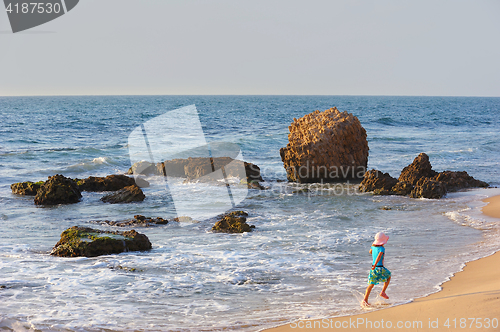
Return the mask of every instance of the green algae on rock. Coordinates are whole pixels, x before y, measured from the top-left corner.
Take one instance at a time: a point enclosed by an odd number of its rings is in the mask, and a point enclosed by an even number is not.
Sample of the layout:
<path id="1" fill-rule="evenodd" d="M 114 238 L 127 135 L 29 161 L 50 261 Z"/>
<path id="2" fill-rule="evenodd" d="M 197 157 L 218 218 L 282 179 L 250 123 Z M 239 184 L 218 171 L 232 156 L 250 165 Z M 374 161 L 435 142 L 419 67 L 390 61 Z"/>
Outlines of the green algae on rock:
<path id="1" fill-rule="evenodd" d="M 220 216 L 218 220 L 212 228 L 212 231 L 217 232 L 234 233 L 238 233 L 249 232 L 256 227 L 255 226 L 246 224 L 247 213 L 243 211 L 234 211 Z"/>
<path id="2" fill-rule="evenodd" d="M 10 187 L 12 191 L 13 194 L 23 195 L 30 196 L 35 196 L 38 190 L 44 183 L 44 181 L 33 182 L 31 181 L 27 181 L 25 182 L 21 182 L 12 184 Z"/>
<path id="3" fill-rule="evenodd" d="M 135 251 L 142 251 L 149 250 L 153 247 L 146 235 L 138 233 L 134 230 L 122 232 L 103 231 L 85 227 L 74 226 L 66 230 L 61 234 L 61 238 L 52 250 L 51 255 L 62 257 L 77 257 L 81 256 L 88 257 L 93 257 L 110 254 L 117 254 L 122 252 Z"/>
<path id="4" fill-rule="evenodd" d="M 49 176 L 48 180 L 38 189 L 34 201 L 36 205 L 51 205 L 75 203 L 79 202 L 82 196 L 75 181 L 60 174 L 57 174 L 53 176 Z"/>

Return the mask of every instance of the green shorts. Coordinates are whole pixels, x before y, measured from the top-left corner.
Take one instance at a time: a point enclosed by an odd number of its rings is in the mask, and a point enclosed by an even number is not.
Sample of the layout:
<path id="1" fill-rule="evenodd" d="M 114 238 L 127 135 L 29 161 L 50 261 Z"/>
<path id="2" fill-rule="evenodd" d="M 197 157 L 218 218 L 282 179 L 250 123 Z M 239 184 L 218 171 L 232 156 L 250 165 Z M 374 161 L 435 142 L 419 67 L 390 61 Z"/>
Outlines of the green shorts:
<path id="1" fill-rule="evenodd" d="M 375 267 L 374 271 L 370 269 L 370 270 L 368 278 L 368 284 L 371 284 L 376 285 L 381 282 L 386 282 L 389 277 L 391 277 L 391 273 L 387 268 L 383 267 Z"/>

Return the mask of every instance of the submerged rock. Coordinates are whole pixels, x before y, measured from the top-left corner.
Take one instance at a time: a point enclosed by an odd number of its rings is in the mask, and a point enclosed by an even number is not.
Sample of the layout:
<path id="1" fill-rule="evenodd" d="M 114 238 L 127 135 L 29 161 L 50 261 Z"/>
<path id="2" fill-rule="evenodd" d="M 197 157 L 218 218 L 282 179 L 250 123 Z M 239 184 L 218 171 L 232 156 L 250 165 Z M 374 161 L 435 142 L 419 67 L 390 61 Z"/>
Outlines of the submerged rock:
<path id="1" fill-rule="evenodd" d="M 157 225 L 164 225 L 168 224 L 168 220 L 160 217 L 155 218 L 153 217 L 147 217 L 140 215 L 135 215 L 133 219 L 120 221 L 111 221 L 107 220 L 95 221 L 93 222 L 98 222 L 106 224 L 112 226 L 116 226 L 123 227 L 127 226 L 146 227 Z"/>
<path id="2" fill-rule="evenodd" d="M 142 251 L 149 250 L 153 247 L 146 235 L 138 233 L 134 230 L 123 232 L 117 232 L 103 231 L 85 227 L 74 226 L 64 231 L 61 235 L 61 239 L 52 250 L 51 255 L 63 257 L 77 257 L 79 256 L 92 257 L 109 254 L 116 254 L 128 251 Z"/>
<path id="3" fill-rule="evenodd" d="M 143 201 L 146 197 L 143 192 L 139 187 L 135 185 L 128 186 L 122 189 L 115 192 L 115 193 L 104 196 L 100 200 L 107 203 L 115 204 L 118 203 L 126 203 Z"/>
<path id="4" fill-rule="evenodd" d="M 27 181 L 25 182 L 15 183 L 10 186 L 11 189 L 13 194 L 23 195 L 30 196 L 35 196 L 38 190 L 44 183 L 44 181 L 35 182 Z"/>
<path id="5" fill-rule="evenodd" d="M 38 190 L 34 201 L 36 205 L 51 205 L 75 203 L 79 202 L 82 196 L 80 191 L 75 181 L 62 175 L 57 174 L 48 178 L 48 179 Z"/>
<path id="6" fill-rule="evenodd" d="M 248 224 L 246 222 L 247 213 L 243 211 L 234 211 L 220 216 L 218 220 L 212 228 L 212 231 L 217 232 L 234 233 L 238 233 L 249 232 L 256 227 Z"/>
<path id="7" fill-rule="evenodd" d="M 360 123 L 357 117 L 346 112 L 341 112 L 335 107 L 322 112 L 318 110 L 293 121 L 289 127 L 288 143 L 286 147 L 280 149 L 280 155 L 287 173 L 288 180 L 301 183 L 322 182 L 336 182 L 349 179 L 361 179 L 366 171 L 369 151 L 366 132 Z"/>
<path id="8" fill-rule="evenodd" d="M 109 191 L 116 191 L 135 184 L 134 179 L 129 177 L 125 175 L 109 175 L 105 177 L 95 177 L 91 176 L 85 179 L 75 179 L 79 189 L 82 191 L 94 192 Z"/>

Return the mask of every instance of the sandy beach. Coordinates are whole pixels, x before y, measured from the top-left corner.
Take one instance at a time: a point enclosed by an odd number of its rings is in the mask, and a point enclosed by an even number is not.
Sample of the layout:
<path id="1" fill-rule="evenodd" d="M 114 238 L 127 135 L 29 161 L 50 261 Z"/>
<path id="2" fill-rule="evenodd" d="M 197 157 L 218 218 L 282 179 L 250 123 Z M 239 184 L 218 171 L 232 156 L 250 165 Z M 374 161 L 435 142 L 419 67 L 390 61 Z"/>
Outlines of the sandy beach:
<path id="1" fill-rule="evenodd" d="M 429 296 L 417 299 L 410 303 L 380 310 L 368 309 L 366 313 L 357 315 L 318 320 L 305 320 L 296 322 L 267 330 L 269 332 L 279 332 L 303 330 L 312 331 L 338 330 L 353 331 L 362 331 L 392 329 L 397 329 L 407 331 L 500 331 L 500 251 L 487 257 L 467 263 L 463 270 L 455 274 L 450 280 L 442 285 L 442 290 Z M 483 208 L 483 213 L 489 216 L 500 219 L 500 195 L 483 200 L 489 204 Z M 380 291 L 380 287 L 373 290 L 371 301 L 375 300 L 375 295 Z M 390 297 L 390 287 L 388 293 Z"/>

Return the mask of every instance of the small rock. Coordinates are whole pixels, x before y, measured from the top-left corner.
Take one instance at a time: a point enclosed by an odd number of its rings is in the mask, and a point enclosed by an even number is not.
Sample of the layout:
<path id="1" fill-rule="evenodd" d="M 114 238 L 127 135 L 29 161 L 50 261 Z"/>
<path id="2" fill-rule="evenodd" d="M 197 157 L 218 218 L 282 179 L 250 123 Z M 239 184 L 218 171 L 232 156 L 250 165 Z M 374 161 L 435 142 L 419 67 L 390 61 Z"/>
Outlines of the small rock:
<path id="1" fill-rule="evenodd" d="M 61 239 L 52 250 L 51 255 L 63 257 L 79 257 L 77 256 L 93 257 L 101 255 L 115 254 L 127 251 L 142 251 L 149 250 L 153 247 L 146 235 L 138 233 L 134 230 L 123 232 L 117 232 L 103 231 L 85 227 L 74 226 L 64 231 L 61 235 Z"/>
<path id="2" fill-rule="evenodd" d="M 249 215 L 243 211 L 234 211 L 221 216 L 220 216 L 218 221 L 215 224 L 212 229 L 212 231 L 217 232 L 234 233 L 238 233 L 249 232 L 256 227 L 255 226 L 251 226 L 246 223 L 246 217 Z"/>
<path id="3" fill-rule="evenodd" d="M 44 183 L 44 181 L 35 182 L 27 181 L 25 182 L 15 183 L 10 186 L 11 189 L 13 194 L 23 195 L 30 196 L 35 196 L 38 190 Z"/>
<path id="4" fill-rule="evenodd" d="M 95 177 L 91 176 L 86 179 L 75 179 L 78 186 L 81 191 L 95 192 L 108 191 L 116 191 L 135 184 L 134 179 L 129 177 L 125 175 L 109 175 L 105 177 Z"/>
<path id="5" fill-rule="evenodd" d="M 67 178 L 62 175 L 57 174 L 48 178 L 48 179 L 38 190 L 34 201 L 36 205 L 52 205 L 61 204 L 76 203 L 80 200 L 82 196 L 80 191 L 76 183 L 71 179 Z"/>
<path id="6" fill-rule="evenodd" d="M 394 178 L 389 175 L 389 173 L 384 173 L 373 169 L 365 173 L 363 180 L 358 188 L 362 192 L 367 192 L 374 191 L 375 194 L 388 195 L 393 187 L 398 181 Z"/>
<path id="7" fill-rule="evenodd" d="M 114 204 L 119 203 L 126 203 L 142 201 L 146 198 L 143 192 L 139 187 L 134 184 L 134 185 L 129 186 L 117 191 L 113 194 L 107 195 L 101 198 L 101 201 L 108 203 Z"/>

